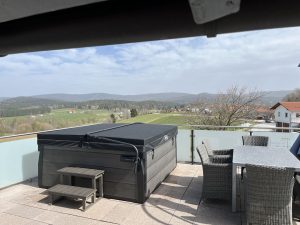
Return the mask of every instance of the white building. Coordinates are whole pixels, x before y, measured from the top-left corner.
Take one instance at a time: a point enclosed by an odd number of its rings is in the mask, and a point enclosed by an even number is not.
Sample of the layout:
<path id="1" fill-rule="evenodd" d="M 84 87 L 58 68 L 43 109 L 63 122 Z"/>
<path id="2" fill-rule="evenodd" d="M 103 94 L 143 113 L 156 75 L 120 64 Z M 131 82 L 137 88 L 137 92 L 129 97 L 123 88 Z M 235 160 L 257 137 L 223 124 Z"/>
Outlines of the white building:
<path id="1" fill-rule="evenodd" d="M 270 109 L 276 110 L 274 112 L 274 113 L 276 125 L 278 127 L 290 127 L 299 128 L 300 126 L 300 102 L 281 102 L 276 104 Z"/>

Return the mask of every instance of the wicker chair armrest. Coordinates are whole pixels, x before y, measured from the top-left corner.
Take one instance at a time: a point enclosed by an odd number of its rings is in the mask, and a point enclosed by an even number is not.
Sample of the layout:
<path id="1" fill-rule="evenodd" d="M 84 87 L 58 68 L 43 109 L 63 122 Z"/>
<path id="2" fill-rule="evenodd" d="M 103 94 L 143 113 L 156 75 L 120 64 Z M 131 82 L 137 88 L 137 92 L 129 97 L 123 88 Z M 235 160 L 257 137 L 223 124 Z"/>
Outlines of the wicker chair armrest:
<path id="1" fill-rule="evenodd" d="M 212 151 L 214 155 L 233 155 L 233 149 L 222 149 L 216 150 L 217 149 L 213 150 Z"/>
<path id="2" fill-rule="evenodd" d="M 299 185 L 300 183 L 300 176 L 297 172 L 294 177 L 295 179 L 295 183 L 296 181 Z"/>
<path id="3" fill-rule="evenodd" d="M 203 169 L 205 171 L 206 175 L 209 174 L 211 175 L 209 176 L 217 177 L 217 179 L 226 180 L 228 179 L 231 180 L 232 172 L 232 164 L 208 164 L 204 166 Z"/>
<path id="4" fill-rule="evenodd" d="M 211 162 L 214 163 L 232 163 L 232 156 L 228 155 L 214 155 L 209 157 Z"/>
<path id="5" fill-rule="evenodd" d="M 205 167 L 209 169 L 212 168 L 222 169 L 226 169 L 227 168 L 232 169 L 232 164 L 230 163 L 209 163 L 202 166 Z"/>

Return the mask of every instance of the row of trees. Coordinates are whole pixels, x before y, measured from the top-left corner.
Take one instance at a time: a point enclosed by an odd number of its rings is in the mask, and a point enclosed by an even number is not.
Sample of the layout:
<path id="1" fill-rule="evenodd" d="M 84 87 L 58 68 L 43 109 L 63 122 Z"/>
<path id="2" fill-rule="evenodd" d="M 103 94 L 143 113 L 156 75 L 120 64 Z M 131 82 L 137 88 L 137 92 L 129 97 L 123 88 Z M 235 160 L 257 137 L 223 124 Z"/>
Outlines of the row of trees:
<path id="1" fill-rule="evenodd" d="M 137 109 L 133 108 L 134 109 L 130 109 L 130 117 L 132 118 L 138 116 L 138 112 Z M 112 123 L 116 123 L 117 122 L 117 118 L 115 114 L 111 114 L 110 117 L 110 122 Z"/>
<path id="2" fill-rule="evenodd" d="M 42 107 L 36 107 L 20 108 L 14 107 L 16 108 L 11 107 L 7 108 L 0 107 L 0 118 L 3 117 L 11 117 L 29 115 L 34 115 L 39 114 L 50 113 L 51 111 L 52 110 L 48 107 L 40 106 Z"/>
<path id="3" fill-rule="evenodd" d="M 64 102 L 55 100 L 43 99 L 28 97 L 18 97 L 16 98 L 8 99 L 0 102 L 0 117 L 10 117 L 28 115 L 42 114 L 50 112 L 52 108 L 53 109 L 71 108 L 80 109 L 96 109 L 107 110 L 113 112 L 119 112 L 125 109 L 136 109 L 136 112 L 132 113 L 147 111 L 152 110 L 166 110 L 173 108 L 178 105 L 175 103 L 152 101 L 143 101 L 139 102 L 119 100 L 98 100 L 82 102 Z"/>
<path id="4" fill-rule="evenodd" d="M 299 88 L 295 90 L 291 93 L 287 95 L 284 99 L 284 101 L 293 102 L 300 102 L 300 90 Z"/>

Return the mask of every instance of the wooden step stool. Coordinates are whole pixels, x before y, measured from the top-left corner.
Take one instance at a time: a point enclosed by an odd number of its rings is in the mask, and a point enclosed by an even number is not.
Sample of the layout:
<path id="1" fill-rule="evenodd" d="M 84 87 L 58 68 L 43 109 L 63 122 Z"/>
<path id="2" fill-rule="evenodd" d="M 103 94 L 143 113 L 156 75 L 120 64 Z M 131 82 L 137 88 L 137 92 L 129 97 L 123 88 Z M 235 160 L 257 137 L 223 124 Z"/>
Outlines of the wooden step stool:
<path id="1" fill-rule="evenodd" d="M 87 204 L 87 199 L 91 198 L 91 204 L 88 205 L 88 207 L 95 203 L 96 199 L 96 192 L 98 192 L 99 197 L 103 197 L 103 177 L 104 171 L 102 170 L 93 169 L 77 167 L 65 167 L 57 171 L 60 177 L 61 184 L 58 184 L 48 189 L 49 197 L 49 203 L 52 204 L 56 201 L 61 197 L 68 197 L 76 199 L 82 199 L 83 212 L 87 209 L 86 202 Z M 78 177 L 87 178 L 91 179 L 92 183 L 92 188 L 80 187 L 63 184 L 63 176 L 74 177 Z M 96 183 L 98 179 L 98 190 Z"/>
<path id="2" fill-rule="evenodd" d="M 90 188 L 86 188 L 74 186 L 58 184 L 48 189 L 49 199 L 49 204 L 52 204 L 59 199 L 56 197 L 68 197 L 76 199 L 81 199 L 82 201 L 83 211 L 84 211 L 95 202 L 96 196 L 96 189 Z M 88 205 L 88 207 L 86 206 L 87 200 L 87 199 L 91 198 L 91 204 Z"/>

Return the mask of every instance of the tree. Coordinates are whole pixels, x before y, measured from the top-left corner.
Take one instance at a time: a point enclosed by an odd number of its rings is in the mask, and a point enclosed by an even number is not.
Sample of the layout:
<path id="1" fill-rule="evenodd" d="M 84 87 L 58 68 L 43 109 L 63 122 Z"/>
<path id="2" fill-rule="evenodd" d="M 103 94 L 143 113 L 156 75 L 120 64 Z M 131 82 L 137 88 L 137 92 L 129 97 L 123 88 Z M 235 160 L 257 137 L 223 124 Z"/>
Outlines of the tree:
<path id="1" fill-rule="evenodd" d="M 286 96 L 283 100 L 285 101 L 292 102 L 300 102 L 300 89 L 298 89 L 300 88 L 296 89 L 291 93 Z"/>
<path id="2" fill-rule="evenodd" d="M 5 125 L 3 120 L 0 116 L 0 136 L 4 135 L 5 133 Z"/>
<path id="3" fill-rule="evenodd" d="M 116 118 L 114 114 L 111 114 L 110 116 L 112 123 L 116 123 Z"/>
<path id="4" fill-rule="evenodd" d="M 137 110 L 134 108 L 130 110 L 131 117 L 136 117 L 138 114 Z"/>
<path id="5" fill-rule="evenodd" d="M 243 87 L 234 86 L 223 92 L 219 93 L 217 97 L 210 106 L 211 114 L 206 114 L 202 113 L 194 117 L 192 117 L 192 121 L 189 121 L 190 124 L 195 124 L 223 126 L 229 126 L 233 124 L 242 119 L 249 119 L 254 118 L 256 114 L 256 110 L 258 107 L 259 99 L 263 96 L 261 92 L 257 91 L 253 91 Z"/>

